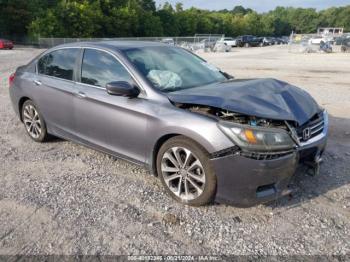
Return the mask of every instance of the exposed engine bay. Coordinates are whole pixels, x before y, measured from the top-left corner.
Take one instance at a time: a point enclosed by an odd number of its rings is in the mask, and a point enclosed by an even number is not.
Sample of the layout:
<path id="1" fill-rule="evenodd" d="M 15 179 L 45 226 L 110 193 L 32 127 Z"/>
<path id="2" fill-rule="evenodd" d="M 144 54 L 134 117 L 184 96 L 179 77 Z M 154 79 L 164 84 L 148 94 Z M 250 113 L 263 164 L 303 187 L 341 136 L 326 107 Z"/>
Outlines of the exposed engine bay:
<path id="1" fill-rule="evenodd" d="M 217 108 L 209 106 L 176 103 L 175 105 L 180 108 L 188 110 L 192 112 L 218 118 L 225 121 L 228 121 L 240 124 L 265 127 L 278 128 L 289 130 L 289 127 L 287 126 L 285 121 L 279 120 L 271 120 L 247 115 L 229 111 L 224 109 Z"/>

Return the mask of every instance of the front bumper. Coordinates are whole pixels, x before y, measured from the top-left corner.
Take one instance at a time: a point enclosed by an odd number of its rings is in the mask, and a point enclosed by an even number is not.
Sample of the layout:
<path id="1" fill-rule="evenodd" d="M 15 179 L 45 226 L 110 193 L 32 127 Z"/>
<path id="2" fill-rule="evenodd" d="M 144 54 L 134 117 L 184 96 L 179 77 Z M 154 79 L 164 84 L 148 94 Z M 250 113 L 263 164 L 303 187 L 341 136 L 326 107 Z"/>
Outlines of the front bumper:
<path id="1" fill-rule="evenodd" d="M 212 164 L 216 173 L 217 179 L 217 187 L 216 202 L 225 203 L 240 207 L 248 207 L 275 200 L 285 195 L 290 193 L 288 186 L 299 164 L 313 161 L 317 158 L 321 158 L 327 143 L 328 125 L 328 119 L 326 118 L 323 132 L 317 136 L 302 144 L 294 151 L 284 156 L 269 160 L 258 160 L 244 156 L 238 153 L 211 159 Z"/>

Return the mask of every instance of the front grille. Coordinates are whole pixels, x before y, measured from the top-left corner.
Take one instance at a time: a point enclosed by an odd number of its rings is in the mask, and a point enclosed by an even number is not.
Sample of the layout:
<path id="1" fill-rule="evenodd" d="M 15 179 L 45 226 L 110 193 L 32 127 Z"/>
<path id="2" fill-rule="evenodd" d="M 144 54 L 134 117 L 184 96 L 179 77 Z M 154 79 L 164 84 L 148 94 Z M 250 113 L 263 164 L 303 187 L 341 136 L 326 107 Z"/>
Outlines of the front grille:
<path id="1" fill-rule="evenodd" d="M 297 128 L 297 132 L 298 136 L 300 142 L 305 142 L 314 137 L 318 135 L 323 132 L 324 126 L 324 121 L 323 114 L 322 112 L 316 115 L 312 118 L 305 124 Z"/>
<path id="2" fill-rule="evenodd" d="M 271 160 L 280 158 L 294 153 L 294 150 L 290 150 L 288 151 L 270 152 L 252 152 L 242 151 L 240 154 L 245 157 L 257 160 Z"/>

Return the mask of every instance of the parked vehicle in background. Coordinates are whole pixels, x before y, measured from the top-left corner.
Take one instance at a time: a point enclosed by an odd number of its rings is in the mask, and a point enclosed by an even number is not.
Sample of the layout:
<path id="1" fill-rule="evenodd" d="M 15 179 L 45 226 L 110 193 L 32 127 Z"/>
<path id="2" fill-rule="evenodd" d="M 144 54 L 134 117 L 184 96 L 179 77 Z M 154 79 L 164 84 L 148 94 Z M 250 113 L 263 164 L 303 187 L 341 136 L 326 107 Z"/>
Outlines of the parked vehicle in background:
<path id="1" fill-rule="evenodd" d="M 251 35 L 244 35 L 236 38 L 236 45 L 240 47 L 255 47 L 260 45 L 261 41 L 259 38 Z"/>
<path id="2" fill-rule="evenodd" d="M 344 39 L 343 40 L 341 46 L 341 52 L 349 52 L 350 50 L 350 38 L 346 38 Z"/>
<path id="3" fill-rule="evenodd" d="M 325 42 L 327 42 L 331 44 L 334 44 L 335 40 L 333 37 L 317 36 L 310 38 L 308 42 L 309 44 L 316 45 L 320 45 L 322 41 Z"/>
<path id="4" fill-rule="evenodd" d="M 321 52 L 330 53 L 333 51 L 332 47 L 330 43 L 331 42 L 325 41 L 322 40 L 320 44 L 320 50 Z"/>
<path id="5" fill-rule="evenodd" d="M 261 43 L 260 41 L 260 46 L 266 46 L 273 45 L 274 43 L 273 39 L 270 37 L 261 37 L 260 39 Z"/>
<path id="6" fill-rule="evenodd" d="M 218 42 L 222 43 L 231 47 L 235 47 L 237 46 L 237 42 L 236 39 L 235 39 L 231 37 L 223 37 L 225 38 L 221 38 Z"/>
<path id="7" fill-rule="evenodd" d="M 280 38 L 279 38 L 281 42 L 281 44 L 288 44 L 289 42 L 289 38 L 287 37 L 288 38 L 282 37 Z"/>
<path id="8" fill-rule="evenodd" d="M 9 50 L 13 49 L 14 45 L 12 41 L 4 39 L 0 39 L 0 49 L 11 49 Z"/>
<path id="9" fill-rule="evenodd" d="M 9 92 L 13 107 L 29 136 L 36 142 L 46 141 L 49 134 L 71 140 L 107 153 L 148 167 L 150 171 L 159 177 L 167 193 L 176 200 L 184 204 L 198 206 L 207 204 L 215 200 L 246 207 L 274 200 L 291 192 L 288 186 L 300 163 L 308 164 L 317 175 L 326 144 L 328 132 L 328 114 L 307 92 L 293 85 L 274 79 L 236 79 L 188 51 L 181 48 L 154 42 L 122 41 L 107 41 L 103 42 L 80 42 L 57 46 L 44 52 L 27 64 L 18 68 L 9 78 Z"/>
<path id="10" fill-rule="evenodd" d="M 290 36 L 282 36 L 281 38 L 285 44 L 289 44 L 290 40 L 291 42 Z"/>
<path id="11" fill-rule="evenodd" d="M 274 44 L 278 45 L 285 44 L 287 43 L 281 38 L 275 37 L 273 38 Z"/>
<path id="12" fill-rule="evenodd" d="M 347 41 L 347 39 L 350 39 L 350 34 L 345 34 L 339 37 L 336 37 L 334 40 L 335 44 L 338 45 L 342 45 L 344 41 Z"/>
<path id="13" fill-rule="evenodd" d="M 322 40 L 324 40 L 322 36 L 318 36 L 310 38 L 308 42 L 309 44 L 318 45 L 320 44 Z"/>

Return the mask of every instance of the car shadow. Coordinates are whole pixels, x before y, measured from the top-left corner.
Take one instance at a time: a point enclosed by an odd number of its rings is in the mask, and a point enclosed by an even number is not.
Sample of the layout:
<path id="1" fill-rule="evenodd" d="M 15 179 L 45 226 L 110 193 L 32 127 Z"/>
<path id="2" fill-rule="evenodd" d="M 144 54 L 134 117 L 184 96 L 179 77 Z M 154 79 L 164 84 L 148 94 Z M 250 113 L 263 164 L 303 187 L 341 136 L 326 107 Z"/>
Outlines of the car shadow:
<path id="1" fill-rule="evenodd" d="M 64 139 L 53 135 L 50 135 L 48 140 L 46 141 L 45 142 L 45 143 L 50 144 L 59 143 L 67 140 Z"/>
<path id="2" fill-rule="evenodd" d="M 329 114 L 329 134 L 327 146 L 325 153 L 323 155 L 323 161 L 320 168 L 320 173 L 316 176 L 312 176 L 308 174 L 308 168 L 305 166 L 300 166 L 297 170 L 291 182 L 290 188 L 292 192 L 290 195 L 266 204 L 267 207 L 278 208 L 283 207 L 290 208 L 301 205 L 303 203 L 319 197 L 325 198 L 330 204 L 341 201 L 345 203 L 350 201 L 350 197 L 348 195 L 347 199 L 341 199 L 343 196 L 336 196 L 339 194 L 327 194 L 328 192 L 333 191 L 350 183 L 350 119 L 335 117 Z"/>

